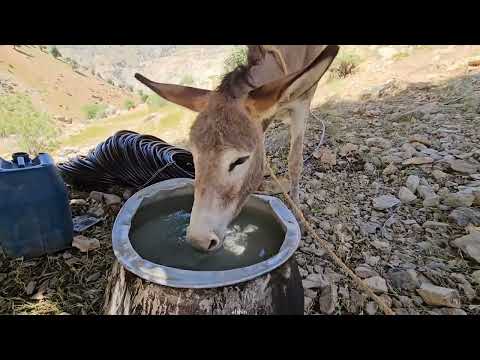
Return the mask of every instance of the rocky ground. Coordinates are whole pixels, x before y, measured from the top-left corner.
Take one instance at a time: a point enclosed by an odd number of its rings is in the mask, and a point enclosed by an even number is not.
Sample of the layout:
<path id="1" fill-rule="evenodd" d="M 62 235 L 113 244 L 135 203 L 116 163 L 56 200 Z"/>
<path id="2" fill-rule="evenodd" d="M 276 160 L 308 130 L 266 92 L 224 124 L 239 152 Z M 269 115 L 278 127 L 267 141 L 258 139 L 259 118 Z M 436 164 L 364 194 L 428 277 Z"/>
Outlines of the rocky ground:
<path id="1" fill-rule="evenodd" d="M 327 125 L 325 146 L 315 152 L 322 128 L 321 122 L 312 117 L 307 131 L 306 154 L 305 168 L 301 184 L 302 209 L 320 236 L 330 242 L 334 250 L 355 273 L 369 284 L 397 314 L 480 314 L 480 146 L 480 72 L 472 68 L 466 75 L 438 83 L 405 84 L 398 81 L 390 81 L 365 93 L 359 101 L 327 102 L 314 111 Z M 332 262 L 311 236 L 305 235 L 297 255 L 305 288 L 306 314 L 373 314 L 382 313 L 374 302 L 366 298 Z M 288 146 L 287 128 L 282 124 L 278 124 L 269 130 L 267 148 L 272 162 L 279 173 L 285 175 Z"/>
<path id="2" fill-rule="evenodd" d="M 357 97 L 337 96 L 321 103 L 313 110 L 317 117 L 310 117 L 306 135 L 305 164 L 301 184 L 301 206 L 306 216 L 321 237 L 329 242 L 336 253 L 360 277 L 398 314 L 466 315 L 480 313 L 480 146 L 480 67 L 473 62 L 449 74 L 442 65 L 425 76 L 414 73 L 426 81 L 407 81 L 407 76 L 379 80 Z M 58 314 L 64 312 L 72 314 L 100 314 L 107 274 L 113 259 L 110 236 L 112 223 L 122 203 L 131 194 L 123 189 L 98 189 L 118 196 L 106 196 L 73 189 L 71 195 L 74 215 L 92 213 L 104 220 L 86 231 L 71 250 L 53 256 L 25 261 L 21 259 L 9 260 L 0 253 L 0 313 Z M 296 255 L 305 288 L 305 314 L 381 314 L 376 304 L 354 286 L 310 235 L 306 234 Z M 269 157 L 277 174 L 286 175 L 288 148 L 288 131 L 285 125 L 276 122 L 268 131 L 266 145 Z M 316 149 L 322 130 L 322 120 L 326 126 L 325 146 Z M 352 88 L 358 78 L 352 77 Z"/>

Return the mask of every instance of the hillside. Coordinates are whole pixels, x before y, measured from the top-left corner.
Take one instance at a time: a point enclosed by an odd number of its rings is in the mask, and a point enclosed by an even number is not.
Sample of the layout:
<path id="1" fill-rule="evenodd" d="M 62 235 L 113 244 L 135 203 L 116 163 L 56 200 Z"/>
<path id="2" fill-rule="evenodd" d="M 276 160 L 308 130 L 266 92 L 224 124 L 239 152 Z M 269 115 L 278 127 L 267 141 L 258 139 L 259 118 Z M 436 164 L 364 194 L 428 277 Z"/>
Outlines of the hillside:
<path id="1" fill-rule="evenodd" d="M 75 122 L 81 120 L 85 117 L 82 109 L 85 105 L 93 103 L 103 103 L 110 104 L 121 109 L 126 99 L 133 98 L 132 93 L 114 86 L 94 76 L 86 69 L 73 70 L 71 65 L 65 62 L 63 58 L 55 59 L 51 54 L 41 51 L 39 47 L 23 46 L 16 50 L 11 45 L 2 45 L 0 49 L 0 82 L 10 84 L 15 92 L 23 92 L 29 95 L 38 110 L 47 112 L 53 116 L 59 116 L 70 118 Z"/>

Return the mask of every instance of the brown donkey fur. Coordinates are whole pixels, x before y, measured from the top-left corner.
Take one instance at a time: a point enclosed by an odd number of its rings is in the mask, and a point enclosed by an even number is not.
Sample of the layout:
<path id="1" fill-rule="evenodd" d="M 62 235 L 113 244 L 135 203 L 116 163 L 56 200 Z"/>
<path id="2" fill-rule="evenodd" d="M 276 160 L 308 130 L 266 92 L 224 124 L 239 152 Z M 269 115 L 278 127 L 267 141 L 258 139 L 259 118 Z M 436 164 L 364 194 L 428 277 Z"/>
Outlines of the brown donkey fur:
<path id="1" fill-rule="evenodd" d="M 225 76 L 218 88 L 213 91 L 177 85 L 156 83 L 139 74 L 134 76 L 159 95 L 170 101 L 199 113 L 191 129 L 190 140 L 195 167 L 195 197 L 187 237 L 196 248 L 211 251 L 221 247 L 227 227 L 240 211 L 249 195 L 258 189 L 263 179 L 264 141 L 264 132 L 274 117 L 285 116 L 289 117 L 291 137 L 289 159 L 290 196 L 298 203 L 298 189 L 303 163 L 303 146 L 305 123 L 308 116 L 311 101 L 319 81 L 337 55 L 339 48 L 334 45 L 255 45 L 249 47 L 247 64 L 240 66 Z"/>

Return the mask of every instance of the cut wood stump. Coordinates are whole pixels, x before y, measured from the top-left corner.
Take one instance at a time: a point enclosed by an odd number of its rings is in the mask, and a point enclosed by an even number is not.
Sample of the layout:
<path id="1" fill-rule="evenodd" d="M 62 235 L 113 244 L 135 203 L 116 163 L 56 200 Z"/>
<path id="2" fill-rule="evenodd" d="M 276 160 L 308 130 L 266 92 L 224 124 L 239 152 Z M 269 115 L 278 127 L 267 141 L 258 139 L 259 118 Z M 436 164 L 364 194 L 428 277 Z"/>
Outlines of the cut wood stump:
<path id="1" fill-rule="evenodd" d="M 284 264 L 270 273 L 261 276 L 255 279 L 242 283 L 224 287 L 208 289 L 185 289 L 168 287 L 155 284 L 142 279 L 124 269 L 118 261 L 115 262 L 110 273 L 105 294 L 104 313 L 108 315 L 176 315 L 260 315 L 291 314 L 304 315 L 304 292 L 297 264 L 293 256 Z"/>

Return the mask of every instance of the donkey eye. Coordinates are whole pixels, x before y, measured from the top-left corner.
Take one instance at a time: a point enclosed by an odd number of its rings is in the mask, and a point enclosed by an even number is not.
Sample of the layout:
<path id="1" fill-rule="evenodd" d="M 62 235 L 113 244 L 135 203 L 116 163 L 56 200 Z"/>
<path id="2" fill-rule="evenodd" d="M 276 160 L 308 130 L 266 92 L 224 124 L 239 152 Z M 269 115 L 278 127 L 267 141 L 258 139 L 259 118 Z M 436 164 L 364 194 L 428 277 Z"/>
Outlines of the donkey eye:
<path id="1" fill-rule="evenodd" d="M 248 160 L 249 156 L 245 156 L 237 159 L 237 160 L 230 164 L 229 168 L 229 172 L 231 172 L 235 167 L 244 163 Z"/>

